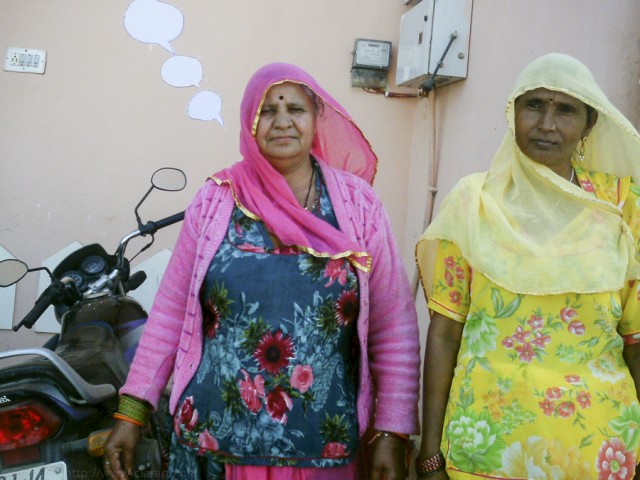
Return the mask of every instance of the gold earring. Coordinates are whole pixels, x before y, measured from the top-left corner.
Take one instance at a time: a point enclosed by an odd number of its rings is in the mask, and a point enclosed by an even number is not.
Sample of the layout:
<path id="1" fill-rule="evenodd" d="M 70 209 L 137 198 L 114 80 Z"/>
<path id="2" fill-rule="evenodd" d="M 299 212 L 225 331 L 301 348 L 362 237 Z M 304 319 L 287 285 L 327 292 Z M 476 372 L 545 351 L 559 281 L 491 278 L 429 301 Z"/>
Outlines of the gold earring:
<path id="1" fill-rule="evenodd" d="M 583 137 L 581 140 L 579 149 L 578 154 L 578 158 L 580 162 L 584 162 L 585 144 L 586 137 Z"/>

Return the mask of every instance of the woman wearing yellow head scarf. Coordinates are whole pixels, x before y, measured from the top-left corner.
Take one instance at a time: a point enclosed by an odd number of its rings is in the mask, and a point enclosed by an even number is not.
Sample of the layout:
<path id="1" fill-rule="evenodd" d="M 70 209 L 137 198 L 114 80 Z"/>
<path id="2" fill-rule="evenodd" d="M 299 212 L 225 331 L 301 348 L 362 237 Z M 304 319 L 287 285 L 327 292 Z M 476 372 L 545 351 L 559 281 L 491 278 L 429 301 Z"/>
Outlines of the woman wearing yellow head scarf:
<path id="1" fill-rule="evenodd" d="M 640 300 L 640 188 L 631 180 L 640 178 L 640 137 L 634 126 L 609 102 L 583 63 L 565 55 L 549 53 L 524 68 L 506 105 L 508 130 L 489 171 L 463 178 L 445 199 L 440 212 L 418 242 L 416 256 L 431 315 L 425 359 L 422 444 L 416 466 L 418 478 L 601 479 L 633 479 L 640 456 Z"/>

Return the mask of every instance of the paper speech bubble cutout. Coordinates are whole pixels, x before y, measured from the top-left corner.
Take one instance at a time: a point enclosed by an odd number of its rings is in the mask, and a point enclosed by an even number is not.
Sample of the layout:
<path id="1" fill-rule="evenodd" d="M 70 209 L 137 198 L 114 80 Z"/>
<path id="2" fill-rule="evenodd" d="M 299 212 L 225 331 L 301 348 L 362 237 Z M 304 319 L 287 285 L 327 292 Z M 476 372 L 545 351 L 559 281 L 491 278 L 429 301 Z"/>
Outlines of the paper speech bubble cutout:
<path id="1" fill-rule="evenodd" d="M 130 35 L 137 40 L 144 43 L 158 44 L 173 54 L 176 54 L 169 42 L 178 37 L 182 31 L 184 23 L 184 18 L 179 9 L 171 5 L 155 0 L 134 0 L 127 9 L 124 19 L 124 24 L 125 28 Z"/>
<path id="2" fill-rule="evenodd" d="M 220 114 L 222 106 L 222 101 L 219 95 L 212 91 L 202 91 L 193 96 L 189 104 L 188 111 L 189 115 L 192 119 L 208 121 L 215 120 L 223 126 L 224 126 L 223 120 Z"/>
<path id="3" fill-rule="evenodd" d="M 199 87 L 199 82 L 202 80 L 203 70 L 201 63 L 196 59 L 192 57 L 175 55 L 166 60 L 162 66 L 161 71 L 162 77 L 167 84 L 176 87 L 186 87 L 195 86 Z"/>

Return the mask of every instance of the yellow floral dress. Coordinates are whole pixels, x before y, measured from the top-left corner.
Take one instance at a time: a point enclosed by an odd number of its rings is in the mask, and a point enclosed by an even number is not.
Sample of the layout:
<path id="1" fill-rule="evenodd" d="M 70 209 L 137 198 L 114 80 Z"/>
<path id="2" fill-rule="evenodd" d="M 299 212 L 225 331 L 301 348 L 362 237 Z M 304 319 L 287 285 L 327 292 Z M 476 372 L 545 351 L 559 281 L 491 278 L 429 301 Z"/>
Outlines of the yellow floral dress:
<path id="1" fill-rule="evenodd" d="M 448 404 L 441 448 L 447 460 L 447 471 L 451 479 L 471 478 L 524 479 L 601 479 L 620 480 L 633 478 L 640 451 L 640 407 L 633 381 L 622 356 L 624 342 L 632 343 L 640 340 L 640 282 L 631 282 L 621 291 L 591 294 L 519 295 L 499 287 L 468 264 L 455 244 L 442 240 L 439 246 L 433 290 L 429 298 L 429 308 L 465 325 Z M 628 180 L 601 173 L 588 173 L 575 168 L 582 188 L 600 198 L 621 206 L 624 216 L 634 233 L 640 232 L 640 189 Z"/>

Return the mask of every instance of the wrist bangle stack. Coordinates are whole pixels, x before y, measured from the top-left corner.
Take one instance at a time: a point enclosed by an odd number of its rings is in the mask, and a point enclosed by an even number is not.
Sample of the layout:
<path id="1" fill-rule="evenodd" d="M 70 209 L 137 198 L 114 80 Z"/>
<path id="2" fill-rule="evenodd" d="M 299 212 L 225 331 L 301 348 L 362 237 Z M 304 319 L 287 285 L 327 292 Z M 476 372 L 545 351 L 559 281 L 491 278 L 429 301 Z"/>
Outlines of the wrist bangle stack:
<path id="1" fill-rule="evenodd" d="M 416 458 L 415 464 L 416 472 L 419 477 L 428 477 L 437 473 L 445 470 L 446 464 L 445 459 L 441 452 L 438 452 L 437 454 L 425 459 Z"/>
<path id="2" fill-rule="evenodd" d="M 147 424 L 150 411 L 149 406 L 142 402 L 126 395 L 121 395 L 117 411 L 113 416 L 116 419 L 127 421 L 141 427 Z"/>

